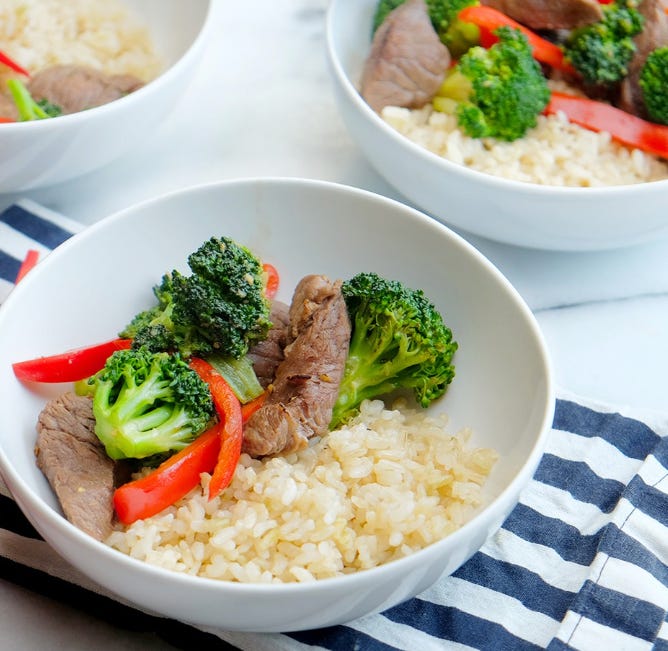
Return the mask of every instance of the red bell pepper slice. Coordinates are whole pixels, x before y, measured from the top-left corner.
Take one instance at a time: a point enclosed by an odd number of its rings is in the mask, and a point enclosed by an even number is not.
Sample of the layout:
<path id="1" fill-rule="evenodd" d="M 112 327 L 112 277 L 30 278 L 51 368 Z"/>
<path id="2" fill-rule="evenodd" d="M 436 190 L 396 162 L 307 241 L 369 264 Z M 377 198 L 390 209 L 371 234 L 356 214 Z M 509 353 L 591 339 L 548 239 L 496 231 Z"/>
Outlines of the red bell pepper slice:
<path id="1" fill-rule="evenodd" d="M 551 114 L 561 111 L 567 116 L 570 121 L 590 130 L 609 132 L 614 139 L 628 146 L 634 147 L 659 157 L 668 158 L 668 126 L 651 123 L 605 103 L 585 98 L 568 95 L 563 93 L 553 92 L 544 113 Z"/>
<path id="2" fill-rule="evenodd" d="M 531 30 L 492 7 L 480 5 L 466 7 L 459 12 L 458 19 L 475 24 L 481 31 L 481 42 L 488 48 L 493 38 L 493 32 L 500 27 L 507 26 L 521 31 L 527 38 L 533 50 L 534 57 L 537 61 L 569 73 L 574 73 L 574 69 L 565 59 L 562 49 L 557 45 L 541 37 Z"/>
<path id="3" fill-rule="evenodd" d="M 126 339 L 116 339 L 106 342 L 46 357 L 41 357 L 12 364 L 15 375 L 19 380 L 46 383 L 75 382 L 89 377 L 102 369 L 109 356 L 115 351 L 130 348 L 132 340 Z"/>
<path id="4" fill-rule="evenodd" d="M 25 276 L 37 263 L 39 259 L 39 252 L 33 249 L 29 249 L 20 267 L 15 280 L 15 284 L 18 284 Z"/>
<path id="5" fill-rule="evenodd" d="M 113 497 L 114 508 L 120 521 L 127 525 L 137 520 L 153 516 L 176 502 L 199 484 L 201 473 L 212 471 L 219 456 L 221 438 L 220 434 L 221 424 L 217 423 L 197 438 L 185 448 L 170 457 L 148 475 L 124 484 L 115 490 Z"/>
<path id="6" fill-rule="evenodd" d="M 16 72 L 25 76 L 30 76 L 29 72 L 24 68 L 5 53 L 0 49 L 0 62 Z"/>
<path id="7" fill-rule="evenodd" d="M 265 291 L 266 297 L 272 299 L 276 294 L 278 290 L 280 281 L 279 275 L 277 270 L 271 263 L 263 263 L 263 270 L 266 278 Z"/>
<path id="8" fill-rule="evenodd" d="M 220 433 L 221 437 L 219 455 L 209 485 L 209 499 L 212 499 L 228 486 L 231 481 L 240 456 L 243 437 L 243 420 L 240 402 L 225 379 L 207 362 L 199 358 L 191 358 L 190 365 L 209 386 L 221 425 Z"/>
<path id="9" fill-rule="evenodd" d="M 10 117 L 0 116 L 0 123 L 12 123 L 17 121 Z"/>

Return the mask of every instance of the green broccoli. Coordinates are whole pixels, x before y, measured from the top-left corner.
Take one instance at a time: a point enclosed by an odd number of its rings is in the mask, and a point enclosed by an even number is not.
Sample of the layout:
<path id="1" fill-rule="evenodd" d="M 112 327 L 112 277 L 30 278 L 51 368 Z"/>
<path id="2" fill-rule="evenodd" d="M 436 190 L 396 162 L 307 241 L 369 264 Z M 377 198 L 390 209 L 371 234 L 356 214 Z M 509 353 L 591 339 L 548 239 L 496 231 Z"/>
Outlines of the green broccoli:
<path id="1" fill-rule="evenodd" d="M 472 24 L 457 20 L 458 12 L 465 7 L 479 4 L 479 0 L 426 0 L 428 11 L 432 24 L 440 39 L 448 48 L 452 56 L 456 58 L 460 56 L 468 49 L 479 42 L 480 33 L 478 27 Z M 381 25 L 389 13 L 405 2 L 405 0 L 379 0 L 373 19 L 373 33 Z"/>
<path id="2" fill-rule="evenodd" d="M 179 450 L 185 447 L 209 426 L 215 413 L 213 402 L 208 386 L 178 353 L 152 352 L 144 347 L 117 351 L 109 357 L 103 369 L 89 379 L 77 384 L 77 393 L 92 395 L 96 434 L 105 447 L 108 456 L 113 459 L 141 459 L 155 455 Z"/>
<path id="3" fill-rule="evenodd" d="M 226 237 L 212 237 L 187 258 L 192 274 L 186 276 L 175 270 L 163 276 L 161 283 L 153 288 L 158 304 L 137 314 L 121 332 L 119 336 L 133 339 L 135 347 L 146 346 L 152 350 L 176 350 L 186 357 L 197 355 L 203 357 L 214 355 L 239 359 L 247 353 L 251 345 L 266 338 L 271 323 L 269 314 L 270 306 L 264 292 L 264 280 L 262 264 L 250 250 Z"/>
<path id="4" fill-rule="evenodd" d="M 508 141 L 518 139 L 537 123 L 537 118 L 549 101 L 550 91 L 540 66 L 533 57 L 531 48 L 526 38 L 520 31 L 505 26 L 496 30 L 499 41 L 487 49 L 477 45 L 467 51 L 449 71 L 433 102 L 433 107 L 439 111 L 455 114 L 461 129 L 468 135 L 475 138 L 492 137 Z"/>
<path id="5" fill-rule="evenodd" d="M 337 427 L 356 413 L 362 401 L 379 397 L 397 389 L 411 389 L 419 405 L 426 407 L 434 400 L 444 394 L 456 371 L 451 361 L 458 346 L 435 306 L 427 299 L 422 291 L 408 288 L 398 281 L 387 280 L 374 273 L 361 273 L 342 284 L 342 291 L 351 321 L 352 329 L 349 351 L 330 427 Z"/>
<path id="6" fill-rule="evenodd" d="M 668 125 L 668 47 L 662 47 L 651 52 L 646 59 L 640 72 L 639 83 L 648 115 L 651 120 L 659 124 Z"/>
<path id="7" fill-rule="evenodd" d="M 612 85 L 622 80 L 628 73 L 628 65 L 636 50 L 633 38 L 643 30 L 644 18 L 637 8 L 639 4 L 639 0 L 618 0 L 612 3 L 602 6 L 603 16 L 602 20 L 572 30 L 564 42 L 563 47 L 565 57 L 588 84 L 599 85 Z"/>
<path id="8" fill-rule="evenodd" d="M 36 101 L 32 96 L 24 84 L 18 79 L 12 78 L 7 81 L 7 85 L 10 91 L 13 100 L 18 110 L 21 121 L 29 121 L 57 117 L 62 115 L 62 109 L 46 100 Z"/>

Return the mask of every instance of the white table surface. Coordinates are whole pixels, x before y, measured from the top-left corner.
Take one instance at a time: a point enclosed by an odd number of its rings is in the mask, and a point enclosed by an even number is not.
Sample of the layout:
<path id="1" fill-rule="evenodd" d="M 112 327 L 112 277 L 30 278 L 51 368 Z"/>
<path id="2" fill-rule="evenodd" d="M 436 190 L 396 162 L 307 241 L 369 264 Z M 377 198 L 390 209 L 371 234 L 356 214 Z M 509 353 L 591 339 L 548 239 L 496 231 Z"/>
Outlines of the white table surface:
<path id="1" fill-rule="evenodd" d="M 26 196 L 88 225 L 134 203 L 178 188 L 222 179 L 263 176 L 309 177 L 353 185 L 395 198 L 402 198 L 371 168 L 345 130 L 333 100 L 325 60 L 324 23 L 327 0 L 256 0 L 249 2 L 216 1 L 214 37 L 188 92 L 168 121 L 159 127 L 128 156 L 76 181 L 20 195 L 0 195 L 0 208 Z M 464 235 L 510 279 L 535 313 L 552 356 L 556 383 L 563 389 L 618 406 L 664 411 L 668 408 L 665 376 L 668 362 L 668 239 L 637 247 L 597 253 L 557 253 L 516 248 Z M 12 584 L 0 581 L 0 626 L 3 649 L 98 649 L 168 649 L 172 646 L 155 636 L 118 629 Z"/>

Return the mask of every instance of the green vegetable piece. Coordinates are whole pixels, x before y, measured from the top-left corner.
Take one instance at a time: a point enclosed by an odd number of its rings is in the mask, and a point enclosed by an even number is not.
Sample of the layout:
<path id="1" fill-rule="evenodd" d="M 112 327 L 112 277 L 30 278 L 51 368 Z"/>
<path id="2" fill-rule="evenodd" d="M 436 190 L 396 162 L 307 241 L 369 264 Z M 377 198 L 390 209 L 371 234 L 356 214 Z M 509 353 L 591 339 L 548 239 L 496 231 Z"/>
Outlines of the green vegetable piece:
<path id="1" fill-rule="evenodd" d="M 330 428 L 334 428 L 345 422 L 357 412 L 362 401 L 380 397 L 398 389 L 410 390 L 420 405 L 426 407 L 443 394 L 454 377 L 455 371 L 452 360 L 458 346 L 452 338 L 452 333 L 435 307 L 420 290 L 409 289 L 399 282 L 385 279 L 374 273 L 362 273 L 343 283 L 342 290 L 351 322 L 352 330 L 348 356 Z"/>
<path id="2" fill-rule="evenodd" d="M 146 346 L 151 350 L 176 350 L 185 357 L 218 355 L 241 359 L 253 344 L 266 338 L 270 326 L 270 304 L 264 293 L 264 278 L 261 262 L 250 250 L 225 237 L 212 237 L 187 258 L 192 274 L 186 276 L 175 270 L 163 277 L 161 283 L 153 288 L 158 304 L 136 315 L 122 331 L 122 336 L 132 338 L 134 347 Z"/>
<path id="3" fill-rule="evenodd" d="M 7 81 L 7 85 L 10 91 L 13 100 L 18 110 L 21 121 L 28 121 L 44 119 L 61 116 L 63 109 L 45 100 L 35 101 L 25 85 L 18 79 L 12 78 Z"/>
<path id="4" fill-rule="evenodd" d="M 520 31 L 505 26 L 496 30 L 499 41 L 488 49 L 478 46 L 469 49 L 450 70 L 436 96 L 433 103 L 434 108 L 456 114 L 459 126 L 468 135 L 475 138 L 492 137 L 502 140 L 512 141 L 522 137 L 531 128 L 537 124 L 537 118 L 549 101 L 550 93 L 546 80 L 539 65 L 533 57 L 531 48 L 526 38 Z"/>
<path id="5" fill-rule="evenodd" d="M 564 56 L 580 74 L 586 83 L 597 85 L 609 85 L 617 83 L 628 75 L 628 65 L 635 54 L 636 48 L 633 38 L 643 30 L 644 18 L 637 8 L 639 2 L 635 0 L 620 0 L 602 6 L 603 18 L 598 22 L 582 26 L 571 31 L 564 43 Z"/>
<path id="6" fill-rule="evenodd" d="M 118 351 L 111 355 L 103 369 L 87 381 L 88 388 L 78 382 L 77 393 L 92 395 L 95 420 L 95 433 L 103 444 L 109 457 L 116 460 L 128 458 L 139 459 L 183 449 L 209 426 L 215 413 L 213 402 L 208 386 L 180 355 L 163 352 L 155 353 L 144 347 Z"/>
<path id="7" fill-rule="evenodd" d="M 659 124 L 668 125 L 668 47 L 663 47 L 655 50 L 649 54 L 641 70 L 639 81 L 646 109 L 651 120 Z"/>

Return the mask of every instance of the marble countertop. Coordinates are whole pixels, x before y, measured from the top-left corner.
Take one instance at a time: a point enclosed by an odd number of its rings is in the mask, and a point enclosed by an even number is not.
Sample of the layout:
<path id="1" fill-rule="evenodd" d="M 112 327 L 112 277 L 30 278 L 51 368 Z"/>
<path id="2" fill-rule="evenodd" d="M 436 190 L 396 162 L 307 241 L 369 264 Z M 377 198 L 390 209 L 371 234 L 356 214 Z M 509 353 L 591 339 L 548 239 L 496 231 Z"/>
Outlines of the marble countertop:
<path id="1" fill-rule="evenodd" d="M 171 117 L 131 154 L 106 167 L 70 183 L 22 194 L 88 225 L 137 201 L 183 187 L 227 178 L 266 176 L 308 177 L 349 184 L 395 198 L 402 199 L 372 168 L 348 135 L 337 112 L 328 77 L 325 58 L 324 23 L 327 0 L 294 0 L 289 3 L 259 0 L 250 3 L 216 2 L 214 36 L 191 88 Z M 617 406 L 666 412 L 665 370 L 668 363 L 668 238 L 637 247 L 597 253 L 564 253 L 527 250 L 492 242 L 463 234 L 510 279 L 536 315 L 551 353 L 556 383 L 562 389 Z M 0 623 L 4 649 L 168 649 L 174 647 L 152 635 L 115 628 L 9 583 L 0 582 Z M 0 194 L 0 209 L 21 197 Z"/>

